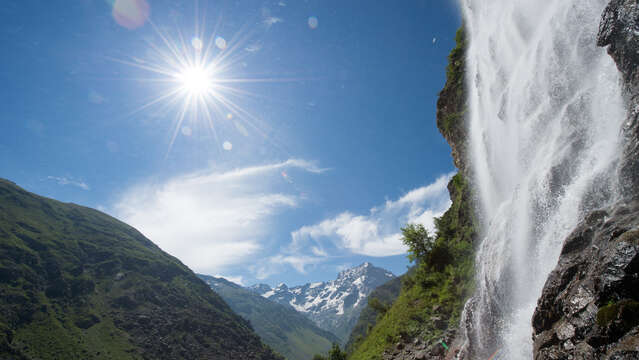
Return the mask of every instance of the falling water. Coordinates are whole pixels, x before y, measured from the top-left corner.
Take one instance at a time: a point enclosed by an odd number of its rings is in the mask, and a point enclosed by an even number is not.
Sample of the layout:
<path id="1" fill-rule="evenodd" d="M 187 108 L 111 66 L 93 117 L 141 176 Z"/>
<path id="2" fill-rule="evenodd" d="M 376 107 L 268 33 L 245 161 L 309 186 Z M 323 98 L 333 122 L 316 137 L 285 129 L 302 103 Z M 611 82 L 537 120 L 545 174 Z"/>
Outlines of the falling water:
<path id="1" fill-rule="evenodd" d="M 596 35 L 601 14 L 608 0 L 461 0 L 470 41 L 467 57 L 467 74 L 469 94 L 470 157 L 485 230 L 477 257 L 477 293 L 466 306 L 467 350 L 471 359 L 486 359 L 497 351 L 497 359 L 532 359 L 532 316 L 546 278 L 557 262 L 563 241 L 587 211 L 600 207 L 614 200 L 616 195 L 615 167 L 618 160 L 620 131 L 624 113 L 617 69 L 605 50 L 596 47 Z"/>

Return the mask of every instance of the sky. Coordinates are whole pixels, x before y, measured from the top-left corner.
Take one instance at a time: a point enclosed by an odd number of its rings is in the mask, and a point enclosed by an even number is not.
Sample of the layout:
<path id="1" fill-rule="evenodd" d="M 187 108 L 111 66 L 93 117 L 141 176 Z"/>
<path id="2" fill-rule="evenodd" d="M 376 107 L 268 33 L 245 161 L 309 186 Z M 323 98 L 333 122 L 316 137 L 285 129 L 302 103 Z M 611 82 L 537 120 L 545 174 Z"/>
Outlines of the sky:
<path id="1" fill-rule="evenodd" d="M 97 208 L 133 226 L 196 272 L 223 277 L 247 285 L 258 283 L 295 285 L 334 279 L 339 271 L 367 261 L 401 275 L 409 265 L 399 229 L 410 221 L 432 227 L 433 217 L 441 215 L 450 204 L 446 184 L 455 171 L 449 148 L 435 126 L 436 96 L 444 85 L 447 57 L 461 20 L 454 0 L 357 1 L 309 0 L 240 1 L 98 0 L 4 0 L 0 6 L 0 31 L 3 49 L 0 60 L 0 176 L 40 195 Z"/>

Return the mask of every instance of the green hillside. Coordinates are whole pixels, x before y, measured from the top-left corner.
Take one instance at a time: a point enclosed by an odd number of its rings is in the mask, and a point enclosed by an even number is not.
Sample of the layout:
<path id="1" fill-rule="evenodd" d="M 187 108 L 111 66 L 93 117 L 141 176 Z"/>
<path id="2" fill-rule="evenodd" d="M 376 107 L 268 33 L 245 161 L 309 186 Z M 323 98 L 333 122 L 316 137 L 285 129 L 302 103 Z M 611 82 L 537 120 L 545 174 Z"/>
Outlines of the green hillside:
<path id="1" fill-rule="evenodd" d="M 232 312 L 226 303 L 179 261 L 165 253 L 133 228 L 98 211 L 41 197 L 25 191 L 9 181 L 0 179 L 0 359 L 11 359 L 275 359 L 280 358 L 263 344 L 247 322 Z"/>
<path id="2" fill-rule="evenodd" d="M 373 327 L 376 323 L 379 316 L 387 310 L 399 295 L 401 290 L 403 278 L 415 271 L 413 266 L 407 274 L 397 277 L 376 288 L 367 298 L 367 304 L 361 312 L 357 322 L 350 335 L 345 347 L 349 354 L 353 351 L 357 343 L 361 342 L 366 335 Z"/>
<path id="3" fill-rule="evenodd" d="M 332 343 L 336 343 L 340 340 L 334 335 L 318 327 L 309 319 L 291 307 L 278 304 L 227 280 L 205 275 L 197 275 L 214 289 L 229 305 L 235 312 L 250 322 L 259 336 L 267 344 L 290 360 L 311 360 L 314 354 L 325 353 L 331 348 Z"/>

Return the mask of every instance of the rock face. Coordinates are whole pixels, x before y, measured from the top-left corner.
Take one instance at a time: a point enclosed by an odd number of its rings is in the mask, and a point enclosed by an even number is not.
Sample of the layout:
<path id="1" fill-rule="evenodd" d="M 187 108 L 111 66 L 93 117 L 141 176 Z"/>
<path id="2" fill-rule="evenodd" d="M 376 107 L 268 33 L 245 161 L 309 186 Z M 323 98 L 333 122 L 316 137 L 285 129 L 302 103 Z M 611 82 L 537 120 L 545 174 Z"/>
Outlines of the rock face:
<path id="1" fill-rule="evenodd" d="M 534 359 L 639 359 L 639 129 L 639 3 L 635 0 L 612 0 L 605 10 L 599 32 L 598 46 L 608 46 L 608 53 L 613 57 L 623 77 L 624 92 L 628 110 L 628 117 L 623 129 L 624 137 L 623 155 L 619 170 L 622 199 L 609 208 L 590 213 L 565 241 L 558 264 L 547 280 L 533 318 Z"/>
<path id="2" fill-rule="evenodd" d="M 604 11 L 603 18 L 600 26 L 597 45 L 602 46 L 608 46 L 608 52 L 615 61 L 623 77 L 625 99 L 627 103 L 628 117 L 623 130 L 625 137 L 624 155 L 620 169 L 620 177 L 622 181 L 623 196 L 636 198 L 639 194 L 639 71 L 639 3 L 635 0 L 612 0 Z"/>
<path id="3" fill-rule="evenodd" d="M 575 229 L 565 242 L 558 265 L 548 278 L 533 318 L 535 359 L 616 359 L 639 358 L 639 216 L 639 202 L 616 205 L 610 209 L 593 212 Z"/>
<path id="4" fill-rule="evenodd" d="M 470 174 L 467 164 L 468 134 L 467 136 L 468 128 L 465 118 L 467 108 L 466 99 L 465 76 L 465 58 L 467 46 L 467 38 L 463 27 L 458 30 L 456 37 L 456 46 L 449 55 L 447 71 L 447 80 L 444 87 L 438 96 L 436 115 L 437 126 L 443 136 L 451 147 L 454 164 L 467 179 Z"/>
<path id="5" fill-rule="evenodd" d="M 361 311 L 366 304 L 366 298 L 375 288 L 394 278 L 393 274 L 386 270 L 374 266 L 367 262 L 357 267 L 345 270 L 339 273 L 337 279 L 327 282 L 307 284 L 289 288 L 283 283 L 273 289 L 263 285 L 257 285 L 251 288 L 264 297 L 278 303 L 291 306 L 311 319 L 321 328 L 338 336 L 342 343 L 346 341 L 358 318 Z"/>

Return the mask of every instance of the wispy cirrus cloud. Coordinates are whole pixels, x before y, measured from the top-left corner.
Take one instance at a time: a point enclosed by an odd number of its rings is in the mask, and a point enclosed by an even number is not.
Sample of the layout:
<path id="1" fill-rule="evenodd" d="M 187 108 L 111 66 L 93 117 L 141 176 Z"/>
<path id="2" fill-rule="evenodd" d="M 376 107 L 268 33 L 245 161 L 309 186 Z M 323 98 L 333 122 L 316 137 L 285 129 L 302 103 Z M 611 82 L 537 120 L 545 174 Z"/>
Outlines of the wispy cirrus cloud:
<path id="1" fill-rule="evenodd" d="M 82 189 L 87 191 L 90 190 L 90 186 L 86 183 L 83 181 L 74 180 L 74 179 L 69 177 L 47 176 L 47 180 L 52 180 L 56 182 L 60 185 L 69 185 L 81 188 Z"/>
<path id="2" fill-rule="evenodd" d="M 283 19 L 278 17 L 270 16 L 268 16 L 264 18 L 263 22 L 267 28 L 269 28 L 278 23 L 284 22 L 283 21 Z"/>
<path id="3" fill-rule="evenodd" d="M 177 257 L 196 271 L 211 274 L 224 272 L 228 267 L 244 263 L 263 248 L 261 240 L 271 228 L 275 216 L 284 210 L 297 207 L 302 199 L 295 193 L 275 190 L 277 182 L 282 182 L 280 172 L 287 168 L 317 174 L 327 171 L 308 161 L 299 159 L 290 159 L 284 162 L 241 168 L 223 172 L 215 171 L 199 172 L 176 177 L 160 182 L 151 181 L 134 186 L 126 190 L 113 206 L 115 215 L 138 229 L 164 250 Z"/>
<path id="4" fill-rule="evenodd" d="M 279 17 L 272 15 L 272 13 L 271 9 L 267 7 L 263 7 L 262 10 L 262 22 L 268 30 L 270 28 L 275 24 L 280 23 L 284 21 L 281 17 Z"/>
<path id="5" fill-rule="evenodd" d="M 266 264 L 256 268 L 257 275 L 268 276 L 277 266 L 289 265 L 299 272 L 304 273 L 307 266 L 321 263 L 333 257 L 338 257 L 345 254 L 383 257 L 404 254 L 407 249 L 401 239 L 400 228 L 409 223 L 423 224 L 429 230 L 434 231 L 434 218 L 441 216 L 451 206 L 447 186 L 453 174 L 444 174 L 431 184 L 412 190 L 396 200 L 387 200 L 384 204 L 371 209 L 368 214 L 360 215 L 346 211 L 315 224 L 304 226 L 291 233 L 291 240 L 288 246 L 283 249 L 281 254 L 271 257 Z"/>

